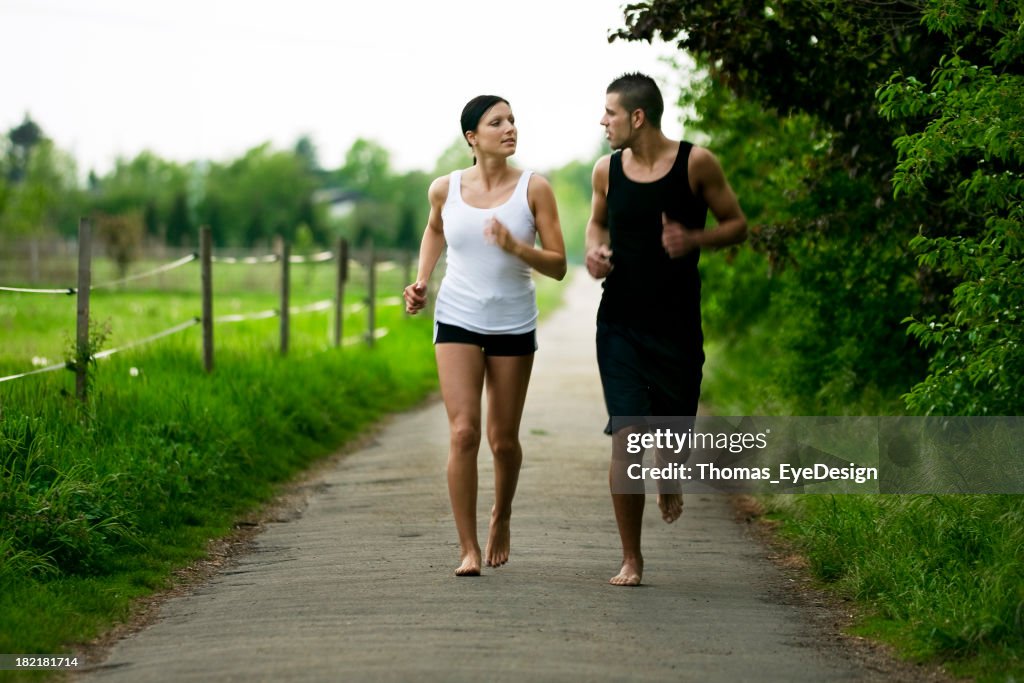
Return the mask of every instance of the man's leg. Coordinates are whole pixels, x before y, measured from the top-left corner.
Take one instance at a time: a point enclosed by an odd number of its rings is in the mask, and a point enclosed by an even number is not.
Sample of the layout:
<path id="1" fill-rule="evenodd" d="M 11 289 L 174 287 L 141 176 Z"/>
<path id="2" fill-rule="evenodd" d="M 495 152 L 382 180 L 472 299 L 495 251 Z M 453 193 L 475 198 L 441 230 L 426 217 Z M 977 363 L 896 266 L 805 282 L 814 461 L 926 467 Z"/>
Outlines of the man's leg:
<path id="1" fill-rule="evenodd" d="M 651 413 L 642 359 L 629 331 L 621 326 L 599 322 L 597 333 L 597 356 L 605 401 L 610 419 L 607 431 L 612 437 L 612 455 L 609 473 L 609 482 L 614 512 L 622 546 L 622 564 L 619 572 L 609 580 L 613 585 L 634 586 L 641 584 L 643 569 L 643 559 L 641 551 L 641 536 L 645 497 L 643 483 L 630 480 L 627 473 L 629 464 L 640 461 L 642 454 L 629 454 L 627 447 L 628 434 L 644 430 L 643 426 L 617 423 L 623 418 L 642 417 Z"/>
<path id="2" fill-rule="evenodd" d="M 645 495 L 642 479 L 638 482 L 629 479 L 627 472 L 630 464 L 640 462 L 643 453 L 632 455 L 627 450 L 627 440 L 630 434 L 645 431 L 643 427 L 631 426 L 618 429 L 612 436 L 613 444 L 612 461 L 609 472 L 609 482 L 615 517 L 622 547 L 622 563 L 619 573 L 610 579 L 610 584 L 624 586 L 636 586 L 641 583 L 643 571 L 643 558 L 641 550 L 642 524 L 645 505 Z"/>

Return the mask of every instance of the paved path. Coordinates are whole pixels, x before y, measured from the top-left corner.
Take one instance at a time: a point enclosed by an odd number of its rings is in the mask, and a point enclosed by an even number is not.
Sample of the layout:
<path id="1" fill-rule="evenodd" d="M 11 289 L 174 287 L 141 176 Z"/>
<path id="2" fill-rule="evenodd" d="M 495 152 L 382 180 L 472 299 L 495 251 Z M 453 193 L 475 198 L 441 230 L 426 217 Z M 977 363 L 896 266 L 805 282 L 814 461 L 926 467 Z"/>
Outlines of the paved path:
<path id="1" fill-rule="evenodd" d="M 605 418 L 593 352 L 593 317 L 600 290 L 584 273 L 577 273 L 568 287 L 567 304 L 544 325 L 523 428 L 525 460 L 513 516 L 512 559 L 506 567 L 485 570 L 482 578 L 454 578 L 458 556 L 444 479 L 447 433 L 443 407 L 438 401 L 392 420 L 367 447 L 345 457 L 324 476 L 300 518 L 270 526 L 256 538 L 255 550 L 187 596 L 167 601 L 153 625 L 115 646 L 106 662 L 81 678 L 89 683 L 183 681 L 774 681 L 873 680 L 877 678 L 840 653 L 819 647 L 802 613 L 784 599 L 786 581 L 734 521 L 724 497 L 688 495 L 682 519 L 671 527 L 661 522 L 652 497 L 645 523 L 645 586 L 633 589 L 608 586 L 607 579 L 618 570 L 618 543 L 607 490 L 608 439 L 600 431 Z M 481 543 L 493 494 L 482 486 L 480 501 Z M 481 455 L 481 482 L 492 481 L 487 447 Z"/>

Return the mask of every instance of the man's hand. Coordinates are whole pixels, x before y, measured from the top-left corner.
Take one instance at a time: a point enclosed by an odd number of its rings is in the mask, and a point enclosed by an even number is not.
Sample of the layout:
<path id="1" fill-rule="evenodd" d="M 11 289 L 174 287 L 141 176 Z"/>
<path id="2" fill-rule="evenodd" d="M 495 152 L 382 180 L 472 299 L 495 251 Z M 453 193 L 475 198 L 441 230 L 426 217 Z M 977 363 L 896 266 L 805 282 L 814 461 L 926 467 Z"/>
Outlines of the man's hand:
<path id="1" fill-rule="evenodd" d="M 675 259 L 683 256 L 699 248 L 699 244 L 694 231 L 687 229 L 680 223 L 671 219 L 663 212 L 662 217 L 663 228 L 662 237 L 662 244 L 669 257 Z"/>
<path id="2" fill-rule="evenodd" d="M 585 260 L 586 267 L 589 273 L 593 278 L 598 279 L 604 278 L 610 273 L 613 268 L 611 261 L 612 252 L 607 245 L 602 244 L 596 247 L 592 247 L 587 250 Z"/>

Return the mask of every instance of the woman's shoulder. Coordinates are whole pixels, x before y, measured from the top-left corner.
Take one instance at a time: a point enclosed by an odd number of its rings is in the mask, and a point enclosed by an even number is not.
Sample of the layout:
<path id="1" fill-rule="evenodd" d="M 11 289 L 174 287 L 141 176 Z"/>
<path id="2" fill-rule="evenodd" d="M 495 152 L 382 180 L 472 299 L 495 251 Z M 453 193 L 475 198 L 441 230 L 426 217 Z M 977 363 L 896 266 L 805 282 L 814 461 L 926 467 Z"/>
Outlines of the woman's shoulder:
<path id="1" fill-rule="evenodd" d="M 531 199 L 538 196 L 545 196 L 549 194 L 554 194 L 549 180 L 541 174 L 533 171 L 525 170 L 523 174 L 528 174 L 527 189 L 528 195 Z"/>
<path id="2" fill-rule="evenodd" d="M 431 183 L 428 190 L 428 197 L 431 203 L 443 203 L 446 199 L 449 192 L 451 178 L 450 174 L 435 178 Z"/>

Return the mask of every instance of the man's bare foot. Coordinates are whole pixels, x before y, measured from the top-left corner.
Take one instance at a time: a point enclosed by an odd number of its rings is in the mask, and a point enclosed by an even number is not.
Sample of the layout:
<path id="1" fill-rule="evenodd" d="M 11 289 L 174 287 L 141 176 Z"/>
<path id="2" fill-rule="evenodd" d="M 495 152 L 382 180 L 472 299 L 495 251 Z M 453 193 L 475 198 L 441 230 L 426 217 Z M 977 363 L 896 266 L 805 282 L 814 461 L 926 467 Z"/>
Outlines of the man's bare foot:
<path id="1" fill-rule="evenodd" d="M 637 560 L 624 560 L 620 572 L 609 580 L 612 585 L 623 586 L 636 586 L 640 585 L 643 571 L 643 559 Z"/>
<path id="2" fill-rule="evenodd" d="M 683 509 L 683 501 L 682 494 L 659 494 L 657 497 L 658 506 L 661 512 L 662 517 L 665 522 L 670 524 L 680 517 Z"/>
<path id="3" fill-rule="evenodd" d="M 501 519 L 492 512 L 488 540 L 486 548 L 486 566 L 493 567 L 501 566 L 507 563 L 510 555 L 510 518 Z"/>
<path id="4" fill-rule="evenodd" d="M 467 553 L 462 557 L 462 563 L 455 571 L 455 576 L 479 576 L 481 572 L 481 557 L 478 549 Z"/>

